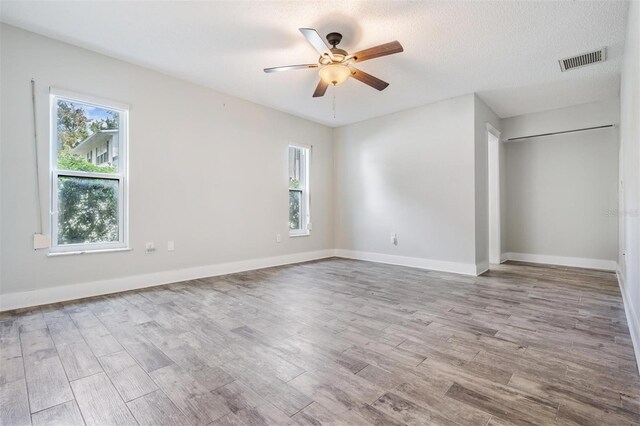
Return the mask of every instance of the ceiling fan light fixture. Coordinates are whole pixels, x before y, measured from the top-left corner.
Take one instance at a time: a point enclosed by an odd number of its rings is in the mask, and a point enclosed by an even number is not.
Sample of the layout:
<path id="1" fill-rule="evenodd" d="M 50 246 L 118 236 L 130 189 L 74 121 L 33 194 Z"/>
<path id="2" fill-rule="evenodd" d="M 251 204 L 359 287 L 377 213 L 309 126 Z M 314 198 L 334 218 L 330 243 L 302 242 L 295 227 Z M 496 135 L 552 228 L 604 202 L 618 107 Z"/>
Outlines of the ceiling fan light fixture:
<path id="1" fill-rule="evenodd" d="M 319 72 L 320 77 L 325 83 L 333 85 L 337 85 L 342 83 L 347 80 L 351 73 L 350 69 L 346 65 L 342 64 L 329 64 L 321 68 Z"/>
<path id="2" fill-rule="evenodd" d="M 397 41 L 390 42 L 349 54 L 347 51 L 337 47 L 342 38 L 342 34 L 335 32 L 330 33 L 325 37 L 331 46 L 330 48 L 314 28 L 299 28 L 299 30 L 309 43 L 320 55 L 317 64 L 304 64 L 265 68 L 264 73 L 315 68 L 319 68 L 319 74 L 320 80 L 312 96 L 316 98 L 324 96 L 329 85 L 339 85 L 351 77 L 379 91 L 384 90 L 390 84 L 353 66 L 369 60 L 402 52 L 404 47 Z"/>

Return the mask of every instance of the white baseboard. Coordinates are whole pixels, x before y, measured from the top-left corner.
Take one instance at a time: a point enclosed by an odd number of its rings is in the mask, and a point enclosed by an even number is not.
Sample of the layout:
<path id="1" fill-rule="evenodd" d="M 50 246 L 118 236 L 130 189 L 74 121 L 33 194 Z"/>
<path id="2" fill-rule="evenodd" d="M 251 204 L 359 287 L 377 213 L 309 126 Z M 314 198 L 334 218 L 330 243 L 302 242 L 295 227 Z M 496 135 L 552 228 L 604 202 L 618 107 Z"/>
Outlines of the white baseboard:
<path id="1" fill-rule="evenodd" d="M 509 260 L 545 264 L 567 266 L 612 271 L 616 271 L 617 267 L 616 261 L 610 260 L 582 258 L 547 255 L 507 252 L 505 256 L 507 260 Z"/>
<path id="2" fill-rule="evenodd" d="M 325 250 L 262 258 L 146 274 L 68 285 L 29 291 L 5 294 L 0 297 L 0 311 L 4 311 L 113 293 L 208 277 L 326 258 L 333 256 L 445 272 L 476 276 L 485 272 L 490 268 L 488 263 L 473 264 L 385 254 L 351 250 L 338 249 L 334 250 Z M 505 253 L 505 259 L 512 260 L 610 270 L 615 270 L 615 261 L 537 255 L 517 253 Z"/>
<path id="3" fill-rule="evenodd" d="M 627 294 L 626 289 L 621 272 L 617 269 L 616 273 L 622 296 L 628 326 L 634 350 L 638 370 L 640 373 L 640 320 L 636 313 L 637 312 L 631 301 L 631 300 Z"/>
<path id="4" fill-rule="evenodd" d="M 305 252 L 287 255 L 246 260 L 241 261 L 153 273 L 68 285 L 30 291 L 5 294 L 0 296 L 0 311 L 4 311 L 95 296 L 155 286 L 183 281 L 258 269 L 326 258 L 334 255 L 334 250 L 320 250 L 322 251 Z"/>
<path id="5" fill-rule="evenodd" d="M 475 264 L 470 264 L 420 258 L 400 256 L 369 252 L 357 251 L 341 249 L 335 249 L 335 256 L 350 259 L 370 261 L 380 263 L 390 264 L 437 271 L 454 273 L 477 276 L 477 268 Z"/>

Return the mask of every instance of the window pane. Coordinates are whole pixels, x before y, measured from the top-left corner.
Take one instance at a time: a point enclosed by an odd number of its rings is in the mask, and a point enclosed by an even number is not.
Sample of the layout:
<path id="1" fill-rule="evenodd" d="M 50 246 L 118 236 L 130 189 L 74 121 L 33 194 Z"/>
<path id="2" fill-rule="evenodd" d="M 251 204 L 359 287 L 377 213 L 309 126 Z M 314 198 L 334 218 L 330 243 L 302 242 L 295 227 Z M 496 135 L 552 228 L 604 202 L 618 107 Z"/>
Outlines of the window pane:
<path id="1" fill-rule="evenodd" d="M 119 129 L 120 117 L 119 112 L 74 101 L 56 98 L 57 112 L 56 122 L 57 132 L 57 166 L 59 170 L 69 170 L 108 173 L 116 173 L 118 168 Z"/>
<path id="2" fill-rule="evenodd" d="M 118 214 L 119 208 L 118 204 L 119 180 L 110 179 L 84 178 L 60 176 L 58 180 L 58 245 L 107 242 L 115 242 L 119 240 Z"/>
<path id="3" fill-rule="evenodd" d="M 301 229 L 301 222 L 300 218 L 301 214 L 301 205 L 302 191 L 289 190 L 289 226 L 290 230 L 296 230 Z"/>
<path id="4" fill-rule="evenodd" d="M 289 189 L 296 189 L 301 188 L 301 149 L 293 147 L 289 147 Z"/>

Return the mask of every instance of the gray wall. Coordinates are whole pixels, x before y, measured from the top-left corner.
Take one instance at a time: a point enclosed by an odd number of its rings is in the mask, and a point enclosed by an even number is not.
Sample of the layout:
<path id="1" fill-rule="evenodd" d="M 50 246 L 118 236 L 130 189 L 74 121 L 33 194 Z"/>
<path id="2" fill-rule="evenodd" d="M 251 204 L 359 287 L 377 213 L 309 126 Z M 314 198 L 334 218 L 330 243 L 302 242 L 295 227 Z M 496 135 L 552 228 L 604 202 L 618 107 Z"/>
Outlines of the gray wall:
<path id="1" fill-rule="evenodd" d="M 334 130 L 335 207 L 335 241 L 337 249 L 454 263 L 453 268 L 445 269 L 468 272 L 476 270 L 476 202 L 475 171 L 476 165 L 474 124 L 475 95 L 467 95 L 339 128 Z M 390 241 L 390 233 L 397 233 L 399 244 L 393 245 Z M 486 174 L 486 165 L 480 175 Z M 483 133 L 486 140 L 486 129 Z"/>
<path id="2" fill-rule="evenodd" d="M 615 211 L 617 205 L 618 141 L 617 129 L 613 128 L 530 139 L 505 143 L 506 173 L 506 252 L 606 260 L 615 260 L 617 255 L 617 219 Z"/>
<path id="3" fill-rule="evenodd" d="M 1 114 L 2 162 L 0 166 L 2 184 L 0 293 L 4 294 L 51 288 L 68 284 L 83 283 L 253 259 L 329 249 L 333 249 L 333 176 L 332 129 L 111 58 L 3 24 L 1 28 L 2 97 Z M 37 83 L 42 200 L 44 210 L 49 206 L 49 108 L 48 89 L 49 85 L 130 104 L 130 240 L 133 251 L 127 252 L 47 257 L 47 250 L 34 251 L 30 242 L 37 227 L 33 135 L 30 81 L 33 76 Z M 313 230 L 310 237 L 288 238 L 287 144 L 292 142 L 313 145 L 311 184 Z M 159 250 L 151 255 L 144 254 L 144 243 L 153 240 Z M 167 240 L 175 240 L 176 252 L 166 252 Z M 276 243 L 276 233 L 283 235 L 282 243 Z"/>

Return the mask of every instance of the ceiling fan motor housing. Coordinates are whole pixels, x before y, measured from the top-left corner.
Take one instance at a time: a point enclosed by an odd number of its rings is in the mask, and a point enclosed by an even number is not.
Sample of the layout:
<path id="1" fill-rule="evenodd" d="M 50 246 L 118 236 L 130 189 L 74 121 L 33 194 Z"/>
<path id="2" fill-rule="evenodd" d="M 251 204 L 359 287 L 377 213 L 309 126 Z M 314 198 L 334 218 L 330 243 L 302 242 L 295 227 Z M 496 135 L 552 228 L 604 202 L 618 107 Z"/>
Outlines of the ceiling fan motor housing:
<path id="1" fill-rule="evenodd" d="M 326 38 L 330 45 L 332 45 L 334 49 L 336 45 L 339 44 L 342 38 L 342 34 L 341 34 L 337 32 L 332 32 L 328 34 L 327 34 Z"/>

